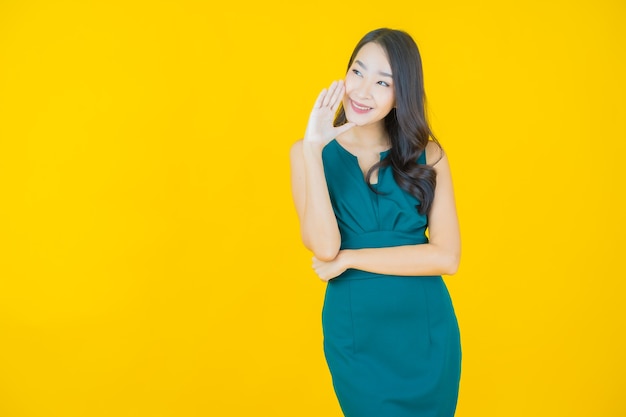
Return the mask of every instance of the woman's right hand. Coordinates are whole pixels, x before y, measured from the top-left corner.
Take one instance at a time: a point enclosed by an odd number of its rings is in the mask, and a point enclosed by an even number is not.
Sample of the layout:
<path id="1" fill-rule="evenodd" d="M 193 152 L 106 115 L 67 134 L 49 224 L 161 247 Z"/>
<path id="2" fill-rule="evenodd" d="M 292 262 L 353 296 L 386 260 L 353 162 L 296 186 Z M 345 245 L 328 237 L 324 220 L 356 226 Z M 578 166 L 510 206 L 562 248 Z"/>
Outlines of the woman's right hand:
<path id="1" fill-rule="evenodd" d="M 310 115 L 304 139 L 304 143 L 318 145 L 320 149 L 337 136 L 355 126 L 355 123 L 348 122 L 341 126 L 335 127 L 333 125 L 335 114 L 338 107 L 342 100 L 345 93 L 345 87 L 343 81 L 335 81 L 326 89 L 322 90 L 317 99 Z"/>

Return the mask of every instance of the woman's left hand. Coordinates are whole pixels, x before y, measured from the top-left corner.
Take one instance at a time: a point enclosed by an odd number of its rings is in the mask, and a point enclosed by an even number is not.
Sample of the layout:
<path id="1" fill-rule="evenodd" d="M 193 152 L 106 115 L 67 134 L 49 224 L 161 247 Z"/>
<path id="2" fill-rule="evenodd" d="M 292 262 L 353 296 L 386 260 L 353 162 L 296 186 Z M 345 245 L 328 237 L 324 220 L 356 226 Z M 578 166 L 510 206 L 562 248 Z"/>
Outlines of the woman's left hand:
<path id="1" fill-rule="evenodd" d="M 318 276 L 321 280 L 326 282 L 342 274 L 348 267 L 346 260 L 346 251 L 342 250 L 333 260 L 329 261 L 322 261 L 313 256 L 313 263 L 312 267 Z"/>

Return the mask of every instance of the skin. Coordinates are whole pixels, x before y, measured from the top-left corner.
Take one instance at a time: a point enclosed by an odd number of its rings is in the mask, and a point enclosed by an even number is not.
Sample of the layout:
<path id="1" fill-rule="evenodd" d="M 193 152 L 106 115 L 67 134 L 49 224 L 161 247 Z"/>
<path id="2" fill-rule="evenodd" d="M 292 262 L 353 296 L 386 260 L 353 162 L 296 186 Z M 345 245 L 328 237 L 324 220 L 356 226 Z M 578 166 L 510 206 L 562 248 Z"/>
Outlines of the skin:
<path id="1" fill-rule="evenodd" d="M 293 145 L 290 152 L 292 194 L 299 219 L 302 240 L 306 247 L 313 252 L 313 268 L 320 279 L 324 281 L 331 280 L 350 268 L 383 274 L 407 276 L 454 274 L 457 270 L 460 258 L 460 236 L 451 175 L 448 160 L 435 143 L 429 143 L 426 148 L 426 161 L 438 161 L 434 166 L 437 177 L 437 184 L 429 217 L 429 243 L 381 248 L 346 250 L 340 250 L 341 238 L 336 219 L 331 204 L 323 168 L 322 149 L 334 138 L 347 150 L 357 157 L 363 174 L 379 160 L 379 152 L 389 148 L 389 140 L 384 128 L 383 119 L 395 105 L 392 75 L 386 53 L 378 44 L 370 43 L 361 48 L 346 76 L 345 81 L 336 81 L 320 93 L 312 109 L 304 138 Z M 333 127 L 333 118 L 341 101 L 349 123 L 339 127 Z M 353 102 L 361 107 L 371 109 L 363 113 L 351 107 Z M 377 181 L 376 172 L 372 177 L 372 183 Z"/>

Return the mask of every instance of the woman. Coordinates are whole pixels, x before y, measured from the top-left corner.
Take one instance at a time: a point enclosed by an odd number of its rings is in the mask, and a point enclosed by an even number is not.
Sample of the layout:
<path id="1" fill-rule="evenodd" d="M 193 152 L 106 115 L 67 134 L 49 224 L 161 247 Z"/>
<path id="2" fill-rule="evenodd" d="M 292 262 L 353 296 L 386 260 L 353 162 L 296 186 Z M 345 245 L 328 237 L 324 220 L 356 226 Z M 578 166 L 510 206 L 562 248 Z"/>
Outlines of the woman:
<path id="1" fill-rule="evenodd" d="M 440 275 L 456 273 L 460 256 L 460 236 L 448 160 L 431 133 L 425 117 L 423 79 L 419 51 L 413 39 L 406 32 L 379 28 L 367 34 L 357 45 L 350 59 L 345 80 L 334 82 L 318 96 L 310 116 L 304 139 L 294 144 L 291 151 L 292 191 L 305 246 L 313 252 L 313 268 L 321 279 L 328 282 L 323 311 L 324 350 L 336 393 L 344 414 L 349 417 L 384 417 L 453 416 L 456 406 L 460 374 L 461 353 L 458 326 L 449 295 Z"/>

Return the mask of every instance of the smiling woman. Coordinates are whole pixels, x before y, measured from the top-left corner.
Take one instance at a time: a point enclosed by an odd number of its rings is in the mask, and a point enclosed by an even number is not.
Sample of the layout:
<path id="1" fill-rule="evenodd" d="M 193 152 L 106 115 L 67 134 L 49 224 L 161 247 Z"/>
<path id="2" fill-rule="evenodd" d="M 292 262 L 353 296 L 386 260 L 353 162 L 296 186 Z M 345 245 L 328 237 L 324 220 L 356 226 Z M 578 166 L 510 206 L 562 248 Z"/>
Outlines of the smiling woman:
<path id="1" fill-rule="evenodd" d="M 375 43 L 368 43 L 362 47 L 347 74 L 345 82 L 346 88 L 346 94 L 342 103 L 348 119 L 358 125 L 364 125 L 383 118 L 388 114 L 395 105 L 395 97 L 393 91 L 391 69 L 385 52 L 381 46 Z"/>
<path id="2" fill-rule="evenodd" d="M 454 310 L 441 274 L 455 274 L 459 262 L 460 240 L 455 203 L 448 161 L 435 140 L 425 119 L 423 81 L 420 56 L 414 40 L 403 31 L 380 29 L 369 33 L 359 42 L 350 59 L 345 81 L 335 82 L 321 92 L 312 110 L 304 139 L 292 146 L 292 192 L 300 223 L 303 242 L 314 254 L 313 267 L 321 280 L 328 282 L 323 310 L 324 350 L 338 400 L 347 417 L 407 417 L 428 416 L 451 417 L 455 412 L 459 385 L 461 356 L 459 331 Z"/>

